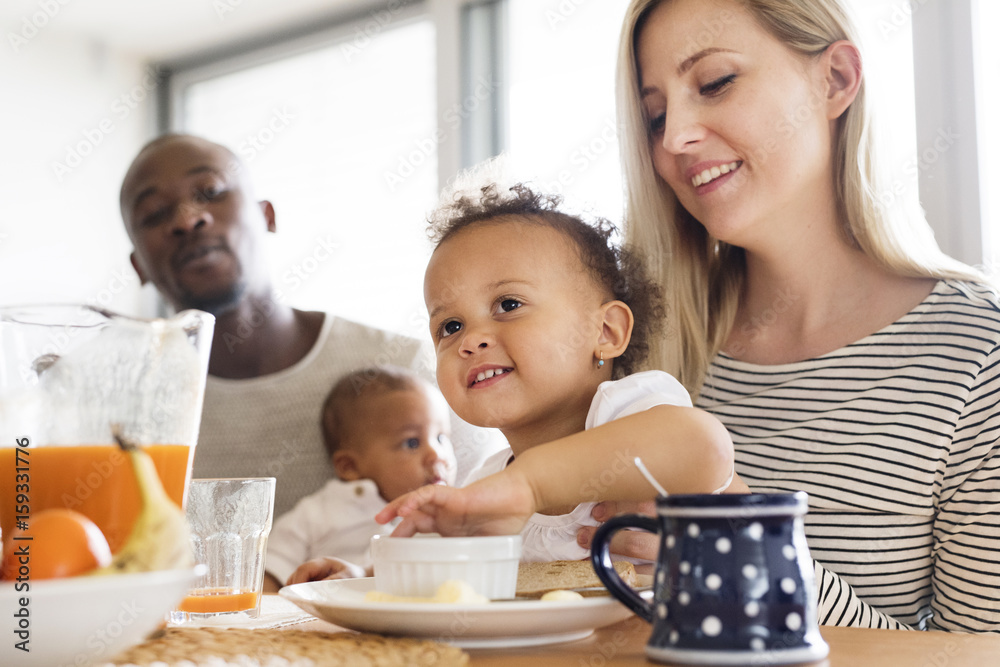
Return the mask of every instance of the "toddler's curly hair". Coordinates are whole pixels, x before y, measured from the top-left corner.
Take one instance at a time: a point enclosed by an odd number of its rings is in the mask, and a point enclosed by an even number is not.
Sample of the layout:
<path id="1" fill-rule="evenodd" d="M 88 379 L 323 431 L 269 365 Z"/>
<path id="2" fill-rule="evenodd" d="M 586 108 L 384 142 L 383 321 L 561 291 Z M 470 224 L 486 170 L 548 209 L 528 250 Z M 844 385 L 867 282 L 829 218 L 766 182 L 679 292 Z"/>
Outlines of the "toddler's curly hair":
<path id="1" fill-rule="evenodd" d="M 614 224 L 605 218 L 586 219 L 560 210 L 561 196 L 537 192 L 523 182 L 508 187 L 492 182 L 475 189 L 455 192 L 433 211 L 428 218 L 428 233 L 436 248 L 460 231 L 479 224 L 498 222 L 500 218 L 516 218 L 519 222 L 547 226 L 564 234 L 577 247 L 581 261 L 597 284 L 605 288 L 612 298 L 628 304 L 635 318 L 630 342 L 623 354 L 613 362 L 613 378 L 618 379 L 640 370 L 649 352 L 651 338 L 661 330 L 665 314 L 661 288 L 648 276 L 640 257 L 627 248 L 614 242 L 618 230 Z"/>

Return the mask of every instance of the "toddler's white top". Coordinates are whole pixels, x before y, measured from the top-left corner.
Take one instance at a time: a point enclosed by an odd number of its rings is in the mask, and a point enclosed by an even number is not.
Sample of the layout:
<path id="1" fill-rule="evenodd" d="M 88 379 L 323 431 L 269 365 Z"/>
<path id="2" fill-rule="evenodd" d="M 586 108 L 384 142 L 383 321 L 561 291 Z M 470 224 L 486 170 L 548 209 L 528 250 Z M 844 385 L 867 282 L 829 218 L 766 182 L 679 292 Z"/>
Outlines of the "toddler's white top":
<path id="1" fill-rule="evenodd" d="M 692 406 L 689 394 L 674 377 L 664 372 L 655 370 L 637 373 L 615 381 L 607 381 L 600 384 L 591 404 L 585 424 L 586 429 L 647 410 L 657 405 Z M 560 515 L 532 514 L 522 532 L 522 562 L 546 562 L 556 560 L 579 560 L 589 557 L 590 550 L 577 545 L 576 535 L 580 527 L 600 525 L 590 515 L 595 502 L 579 504 L 571 513 Z M 471 473 L 467 484 L 502 470 L 514 459 L 509 447 L 488 458 L 481 467 Z M 594 500 L 600 500 L 600 489 L 607 484 L 598 479 L 592 481 Z M 623 451 L 620 456 L 622 466 L 634 466 L 633 455 Z M 615 475 L 614 470 L 608 470 L 609 475 Z"/>

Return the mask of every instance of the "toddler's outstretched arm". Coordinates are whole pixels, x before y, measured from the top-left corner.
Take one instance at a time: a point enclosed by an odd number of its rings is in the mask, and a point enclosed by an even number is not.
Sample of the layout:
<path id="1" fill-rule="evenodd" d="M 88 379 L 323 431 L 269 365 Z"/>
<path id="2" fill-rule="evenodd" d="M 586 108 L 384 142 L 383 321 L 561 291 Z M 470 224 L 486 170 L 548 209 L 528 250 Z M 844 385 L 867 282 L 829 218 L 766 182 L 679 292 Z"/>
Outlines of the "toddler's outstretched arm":
<path id="1" fill-rule="evenodd" d="M 393 534 L 402 537 L 420 532 L 439 532 L 444 535 L 512 534 L 519 532 L 532 513 L 549 508 L 566 508 L 588 501 L 613 500 L 641 500 L 653 498 L 656 493 L 632 462 L 638 456 L 668 493 L 709 493 L 720 489 L 732 475 L 734 458 L 732 442 L 724 426 L 714 416 L 695 408 L 662 405 L 524 451 L 507 469 L 464 488 L 425 487 L 396 499 L 376 516 L 382 524 L 399 515 L 405 519 Z"/>
<path id="2" fill-rule="evenodd" d="M 406 517 L 391 535 L 408 537 L 418 533 L 438 532 L 443 535 L 498 535 L 519 533 L 537 506 L 528 483 L 518 471 L 509 469 L 491 475 L 462 488 L 433 485 L 420 488 L 394 500 L 375 517 L 378 522 L 387 523 L 397 516 Z"/>

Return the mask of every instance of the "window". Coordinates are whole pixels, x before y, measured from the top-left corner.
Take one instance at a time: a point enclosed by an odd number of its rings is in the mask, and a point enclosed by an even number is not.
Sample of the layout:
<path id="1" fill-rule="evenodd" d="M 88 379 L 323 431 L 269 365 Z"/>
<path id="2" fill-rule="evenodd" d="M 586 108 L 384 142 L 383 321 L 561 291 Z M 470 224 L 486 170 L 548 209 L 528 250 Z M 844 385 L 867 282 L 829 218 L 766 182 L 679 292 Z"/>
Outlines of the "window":
<path id="1" fill-rule="evenodd" d="M 277 297 L 298 308 L 323 310 L 380 327 L 422 337 L 426 336 L 421 283 L 430 248 L 425 232 L 425 216 L 438 196 L 437 157 L 435 31 L 430 19 L 399 15 L 375 31 L 364 32 L 365 23 L 345 27 L 319 45 L 288 45 L 287 53 L 254 55 L 181 72 L 174 77 L 176 129 L 201 135 L 230 147 L 245 160 L 260 199 L 268 199 L 275 205 L 278 233 L 269 239 L 271 270 Z"/>
<path id="2" fill-rule="evenodd" d="M 914 205 L 919 197 L 918 170 L 913 167 L 917 164 L 917 142 L 913 42 L 913 34 L 910 14 L 901 12 L 899 0 L 850 0 L 861 37 L 867 92 L 886 154 L 887 166 L 891 174 L 888 192 L 880 193 L 880 197 L 888 203 L 898 197 L 908 198 Z"/>
<path id="3" fill-rule="evenodd" d="M 532 180 L 542 190 L 562 194 L 571 208 L 586 209 L 620 224 L 622 218 L 623 202 L 615 113 L 614 78 L 619 33 L 628 0 L 614 0 L 584 3 L 530 0 L 509 0 L 510 35 L 508 53 L 509 165 L 516 178 Z"/>
<path id="4" fill-rule="evenodd" d="M 293 43 L 177 72 L 172 81 L 174 126 L 228 144 L 247 160 L 260 196 L 276 204 L 279 232 L 272 240 L 272 271 L 277 291 L 295 307 L 328 310 L 356 320 L 422 337 L 427 334 L 420 286 L 430 248 L 424 233 L 424 219 L 440 189 L 461 165 L 503 147 L 515 176 L 566 197 L 568 206 L 622 222 L 623 200 L 615 117 L 614 76 L 620 27 L 628 1 L 566 2 L 559 0 L 443 0 L 407 6 L 374 34 L 362 35 L 362 23 L 345 25 L 304 45 Z M 931 131 L 949 121 L 928 115 L 926 100 L 951 69 L 928 73 L 927 62 L 914 57 L 915 40 L 934 53 L 949 46 L 922 34 L 916 11 L 904 0 L 850 0 L 861 32 L 868 86 L 893 175 L 892 190 L 883 196 L 923 204 L 945 250 L 968 259 L 968 236 L 979 232 L 978 220 L 951 238 L 948 189 L 934 190 L 953 167 L 944 160 L 928 172 L 917 148 L 935 139 Z M 980 119 L 997 117 L 997 86 L 986 74 L 1000 66 L 997 44 L 981 38 Z M 997 129 L 979 121 L 985 147 L 980 151 L 982 191 L 988 197 L 987 182 L 997 182 Z M 1000 2 L 968 0 L 978 4 L 979 26 L 997 25 Z M 930 22 L 935 10 L 954 16 L 950 8 L 922 5 L 919 20 Z M 1000 258 L 1000 222 L 986 247 Z M 997 215 L 1000 203 L 983 201 L 984 217 Z M 920 72 L 923 92 L 915 84 L 914 71 Z M 487 96 L 469 87 L 489 88 Z M 921 98 L 922 123 L 916 100 Z"/>
<path id="5" fill-rule="evenodd" d="M 974 10 L 975 44 L 977 108 L 979 148 L 979 179 L 981 195 L 985 261 L 994 276 L 1000 275 L 1000 191 L 1000 130 L 996 121 L 1000 116 L 1000 82 L 996 76 L 1000 68 L 1000 45 L 995 36 L 995 28 L 1000 25 L 1000 3 L 995 0 L 979 0 Z"/>

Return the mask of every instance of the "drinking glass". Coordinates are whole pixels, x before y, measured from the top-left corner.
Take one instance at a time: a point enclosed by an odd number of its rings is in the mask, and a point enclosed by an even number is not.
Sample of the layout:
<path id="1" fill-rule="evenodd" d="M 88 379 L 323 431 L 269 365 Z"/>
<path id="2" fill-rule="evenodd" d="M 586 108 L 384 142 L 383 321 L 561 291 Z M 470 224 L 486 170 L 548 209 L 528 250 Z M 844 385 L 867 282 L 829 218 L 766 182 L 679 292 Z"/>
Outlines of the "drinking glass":
<path id="1" fill-rule="evenodd" d="M 247 618 L 258 618 L 264 573 L 264 561 L 267 539 L 272 523 L 275 486 L 275 477 L 247 478 L 193 479 L 189 485 L 186 512 L 192 536 L 192 545 L 196 561 L 207 566 L 207 571 L 170 617 L 171 622 L 182 623 L 235 615 Z"/>

